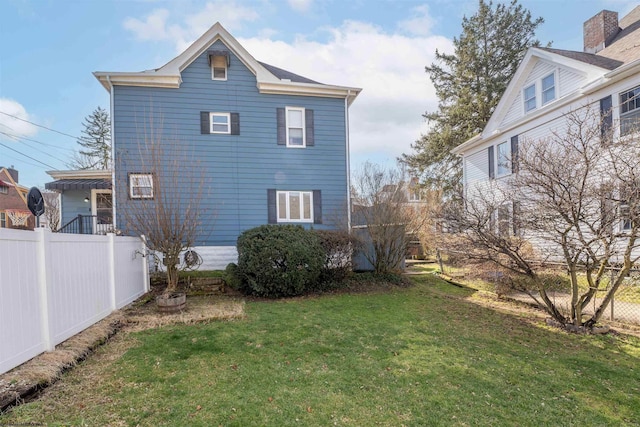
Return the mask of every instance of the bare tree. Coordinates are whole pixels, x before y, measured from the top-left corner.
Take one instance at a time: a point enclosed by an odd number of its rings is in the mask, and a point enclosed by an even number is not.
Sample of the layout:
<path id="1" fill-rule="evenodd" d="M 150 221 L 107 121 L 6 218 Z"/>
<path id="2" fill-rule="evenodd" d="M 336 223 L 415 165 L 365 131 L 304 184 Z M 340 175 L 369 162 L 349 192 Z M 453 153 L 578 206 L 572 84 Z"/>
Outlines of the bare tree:
<path id="1" fill-rule="evenodd" d="M 49 229 L 52 231 L 57 231 L 60 226 L 60 196 L 58 192 L 53 192 L 43 191 L 43 196 L 45 204 L 45 211 L 44 216 L 48 225 Z"/>
<path id="2" fill-rule="evenodd" d="M 127 153 L 129 161 L 138 162 L 139 173 L 130 173 L 126 176 L 120 176 L 120 189 L 129 189 L 129 200 L 125 203 L 120 203 L 118 213 L 123 216 L 124 231 L 131 234 L 144 235 L 148 249 L 162 255 L 162 260 L 167 272 L 167 286 L 164 295 L 168 295 L 177 289 L 179 270 L 190 264 L 189 258 L 181 260 L 181 254 L 195 245 L 197 239 L 204 239 L 210 231 L 200 222 L 205 213 L 201 210 L 201 200 L 208 195 L 208 186 L 203 169 L 193 155 L 189 155 L 187 146 L 177 138 L 164 138 L 160 130 L 156 130 L 155 123 L 149 123 L 143 135 L 139 135 L 137 159 L 132 158 L 132 153 Z M 161 123 L 157 129 L 163 129 Z"/>
<path id="3" fill-rule="evenodd" d="M 374 268 L 376 273 L 385 273 L 400 270 L 405 257 L 409 239 L 407 232 L 411 226 L 417 227 L 417 223 L 414 218 L 420 216 L 408 206 L 406 179 L 405 172 L 398 168 L 389 169 L 367 162 L 359 172 L 355 174 L 352 180 L 353 206 L 353 218 L 356 235 L 360 241 L 360 249 L 363 255 Z"/>
<path id="4" fill-rule="evenodd" d="M 482 188 L 467 189 L 467 196 L 450 208 L 448 216 L 461 231 L 462 241 L 470 258 L 490 262 L 504 271 L 516 274 L 509 280 L 515 288 L 528 292 L 560 323 L 593 328 L 634 264 L 639 260 L 638 237 L 640 230 L 640 150 L 638 138 L 631 135 L 613 141 L 598 113 L 588 106 L 571 112 L 565 116 L 563 129 L 542 140 L 522 140 L 517 160 L 518 173 L 499 183 L 491 183 Z M 565 313 L 549 293 L 549 284 L 544 274 L 550 262 L 561 262 L 568 274 L 569 312 Z M 583 311 L 599 292 L 605 292 L 591 316 L 585 316 Z M 528 278 L 533 287 L 518 286 L 517 276 Z M 587 286 L 581 286 L 581 281 L 586 281 Z"/>

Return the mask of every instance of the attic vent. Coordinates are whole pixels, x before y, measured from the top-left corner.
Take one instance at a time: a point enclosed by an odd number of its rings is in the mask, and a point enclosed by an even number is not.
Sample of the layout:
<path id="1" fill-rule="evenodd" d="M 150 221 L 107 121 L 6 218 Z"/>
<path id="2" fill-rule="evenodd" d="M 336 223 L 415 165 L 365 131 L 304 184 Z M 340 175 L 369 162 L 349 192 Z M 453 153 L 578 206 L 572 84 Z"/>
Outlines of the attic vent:
<path id="1" fill-rule="evenodd" d="M 209 63 L 210 67 L 214 62 L 214 58 L 218 57 L 222 57 L 224 58 L 226 62 L 226 66 L 229 67 L 230 63 L 230 59 L 229 54 L 227 51 L 207 51 L 208 55 Z"/>

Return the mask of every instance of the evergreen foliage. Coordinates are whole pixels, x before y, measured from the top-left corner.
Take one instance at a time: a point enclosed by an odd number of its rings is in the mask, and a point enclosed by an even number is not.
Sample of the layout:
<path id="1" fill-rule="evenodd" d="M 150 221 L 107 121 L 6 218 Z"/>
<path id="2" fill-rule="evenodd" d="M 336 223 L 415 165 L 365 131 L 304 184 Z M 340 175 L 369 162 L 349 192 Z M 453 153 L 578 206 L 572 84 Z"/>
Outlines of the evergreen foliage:
<path id="1" fill-rule="evenodd" d="M 237 274 L 242 282 L 241 291 L 247 294 L 271 298 L 298 296 L 317 289 L 325 258 L 324 251 L 316 234 L 312 231 L 296 225 L 275 225 L 271 224 L 257 227 L 243 232 L 237 240 L 238 259 Z M 236 275 L 233 267 L 230 272 Z"/>
<path id="2" fill-rule="evenodd" d="M 427 183 L 451 192 L 459 188 L 462 174 L 460 160 L 449 151 L 483 130 L 528 48 L 540 45 L 535 36 L 535 29 L 544 22 L 543 17 L 533 19 L 529 11 L 513 0 L 508 4 L 498 4 L 494 6 L 492 1 L 479 0 L 479 10 L 472 16 L 463 18 L 461 36 L 453 41 L 455 48 L 454 54 L 447 54 L 436 50 L 436 61 L 426 68 L 439 100 L 438 111 L 425 113 L 424 117 L 431 125 L 429 132 L 412 144 L 413 154 L 403 154 L 402 160 L 414 171 L 422 176 Z"/>
<path id="3" fill-rule="evenodd" d="M 110 169 L 111 165 L 111 140 L 110 117 L 106 110 L 98 106 L 91 114 L 84 119 L 83 124 L 82 136 L 77 141 L 81 148 L 74 157 L 70 165 L 73 169 Z"/>

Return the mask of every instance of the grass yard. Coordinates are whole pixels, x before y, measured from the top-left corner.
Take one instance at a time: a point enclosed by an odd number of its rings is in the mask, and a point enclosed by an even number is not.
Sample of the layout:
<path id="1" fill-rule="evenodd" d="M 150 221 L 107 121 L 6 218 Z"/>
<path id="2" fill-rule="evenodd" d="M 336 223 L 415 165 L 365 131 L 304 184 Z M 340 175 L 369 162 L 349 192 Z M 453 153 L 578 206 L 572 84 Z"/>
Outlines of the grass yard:
<path id="1" fill-rule="evenodd" d="M 516 425 L 521 426 L 568 425 L 597 426 L 636 425 L 640 424 L 640 340 L 623 336 L 577 336 L 544 327 L 526 313 L 512 313 L 486 306 L 472 291 L 452 286 L 430 275 L 412 276 L 415 286 L 386 292 L 352 295 L 335 295 L 270 302 L 246 302 L 246 318 L 234 321 L 168 327 L 119 335 L 35 400 L 0 416 L 0 425 L 27 423 L 102 426 L 254 426 L 330 426 L 423 426 Z"/>

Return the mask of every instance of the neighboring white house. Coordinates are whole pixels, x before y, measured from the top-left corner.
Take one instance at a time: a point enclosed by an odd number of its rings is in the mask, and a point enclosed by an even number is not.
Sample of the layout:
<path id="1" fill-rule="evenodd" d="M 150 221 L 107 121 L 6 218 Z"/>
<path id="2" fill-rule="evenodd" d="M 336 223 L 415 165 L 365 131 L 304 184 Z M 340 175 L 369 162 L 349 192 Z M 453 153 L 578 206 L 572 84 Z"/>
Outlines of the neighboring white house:
<path id="1" fill-rule="evenodd" d="M 619 21 L 617 12 L 603 10 L 584 24 L 584 53 L 552 48 L 530 48 L 526 54 L 484 130 L 479 134 L 454 149 L 453 153 L 462 156 L 464 189 L 468 198 L 470 191 L 479 188 L 489 188 L 488 184 L 507 179 L 514 171 L 511 159 L 517 158 L 518 144 L 525 140 L 532 141 L 549 136 L 554 132 L 561 131 L 565 125 L 564 118 L 568 112 L 590 105 L 602 113 L 604 130 L 611 131 L 614 139 L 629 133 L 640 116 L 640 5 Z"/>

